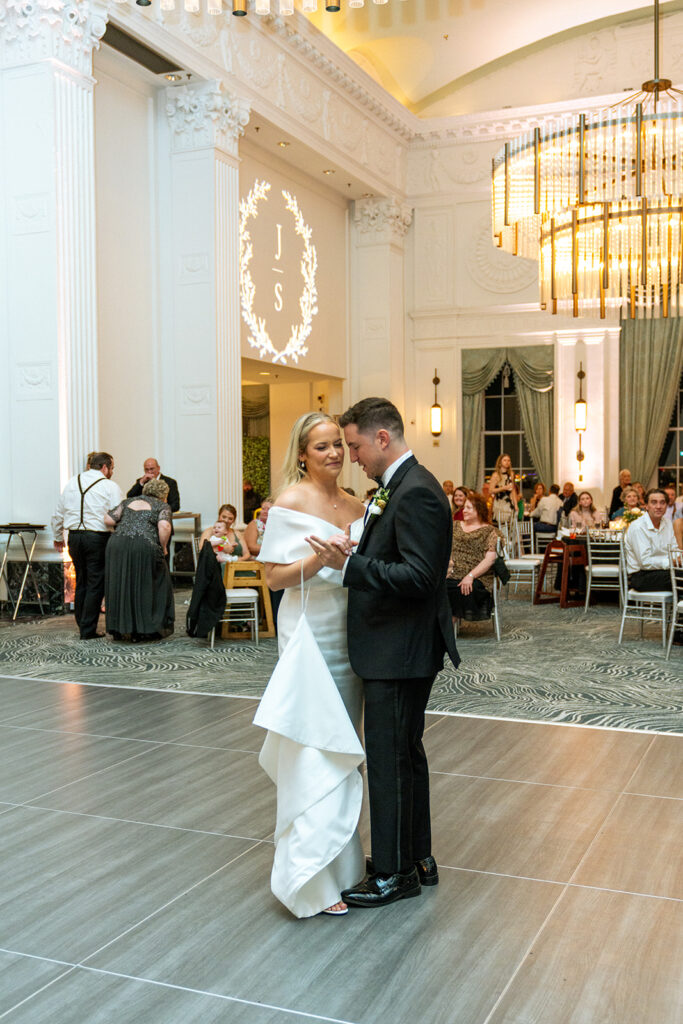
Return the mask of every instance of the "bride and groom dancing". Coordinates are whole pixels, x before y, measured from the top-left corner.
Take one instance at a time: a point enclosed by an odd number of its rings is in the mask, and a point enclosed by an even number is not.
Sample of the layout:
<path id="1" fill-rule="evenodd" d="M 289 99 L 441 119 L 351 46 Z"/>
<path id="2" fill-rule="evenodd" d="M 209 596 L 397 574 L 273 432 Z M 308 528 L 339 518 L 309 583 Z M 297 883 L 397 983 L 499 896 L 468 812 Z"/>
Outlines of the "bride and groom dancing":
<path id="1" fill-rule="evenodd" d="M 271 509 L 260 555 L 271 589 L 285 590 L 278 614 L 280 658 L 253 721 L 268 730 L 259 761 L 278 787 L 272 891 L 296 917 L 346 913 L 349 906 L 375 907 L 420 894 L 422 885 L 437 885 L 439 872 L 431 853 L 428 765 L 422 742 L 426 702 L 445 653 L 458 665 L 445 582 L 451 547 L 452 523 L 447 499 L 435 478 L 419 464 L 406 445 L 401 414 L 387 399 L 367 398 L 352 406 L 340 419 L 350 456 L 381 487 L 368 509 L 337 485 L 345 457 L 339 425 L 323 412 L 304 414 L 293 426 L 285 466 L 285 488 Z M 371 857 L 365 860 L 357 831 L 363 791 L 359 765 L 366 756 L 371 828 Z M 358 737 L 363 724 L 365 755 Z"/>

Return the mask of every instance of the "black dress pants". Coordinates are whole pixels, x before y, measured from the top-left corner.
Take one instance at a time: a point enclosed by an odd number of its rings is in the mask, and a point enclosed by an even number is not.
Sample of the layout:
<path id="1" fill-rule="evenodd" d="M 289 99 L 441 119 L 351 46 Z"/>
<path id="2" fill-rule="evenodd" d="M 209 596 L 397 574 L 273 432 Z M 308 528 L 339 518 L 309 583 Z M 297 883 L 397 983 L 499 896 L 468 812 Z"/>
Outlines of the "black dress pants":
<path id="1" fill-rule="evenodd" d="M 652 569 L 650 570 L 640 570 L 630 575 L 628 580 L 630 588 L 640 591 L 671 591 L 671 577 L 669 569 Z"/>
<path id="2" fill-rule="evenodd" d="M 68 550 L 74 566 L 76 580 L 75 585 L 74 610 L 81 638 L 85 639 L 95 636 L 104 592 L 105 560 L 106 546 L 111 535 L 107 532 L 99 532 L 84 530 L 70 530 L 68 537 Z"/>
<path id="3" fill-rule="evenodd" d="M 422 742 L 425 709 L 434 679 L 430 677 L 398 680 L 364 680 L 365 704 L 364 720 L 371 826 L 371 850 L 375 871 L 381 874 L 411 871 L 414 862 L 431 855 L 431 833 L 428 765 Z"/>

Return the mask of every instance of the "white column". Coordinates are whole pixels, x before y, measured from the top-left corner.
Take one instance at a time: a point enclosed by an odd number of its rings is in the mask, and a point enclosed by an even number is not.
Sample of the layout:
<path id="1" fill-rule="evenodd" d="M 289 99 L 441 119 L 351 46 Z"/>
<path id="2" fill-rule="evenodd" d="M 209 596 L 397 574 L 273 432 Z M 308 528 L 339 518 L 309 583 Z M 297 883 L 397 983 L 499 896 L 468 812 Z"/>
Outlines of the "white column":
<path id="1" fill-rule="evenodd" d="M 388 397 L 403 411 L 405 404 L 405 238 L 412 219 L 412 209 L 393 198 L 357 200 L 354 205 L 354 223 L 351 274 L 352 330 L 352 401 L 371 395 Z"/>
<path id="2" fill-rule="evenodd" d="M 215 515 L 217 505 L 226 501 L 236 505 L 241 516 L 242 482 L 242 442 L 239 277 L 239 208 L 238 141 L 250 116 L 248 104 L 215 81 L 196 86 L 184 86 L 167 89 L 167 110 L 172 136 L 171 200 L 174 313 L 172 339 L 175 373 L 175 464 L 178 477 L 191 482 L 195 501 L 191 502 L 207 521 Z"/>
<path id="3" fill-rule="evenodd" d="M 77 4 L 56 0 L 36 0 L 20 5 L 0 4 L 0 194 L 6 213 L 0 235 L 0 302 L 4 311 L 0 326 L 0 357 L 9 372 L 0 392 L 2 448 L 0 467 L 0 517 L 46 522 L 51 514 L 61 485 L 72 473 L 83 467 L 86 453 L 98 446 L 95 234 L 94 209 L 92 54 L 106 28 L 106 3 L 101 0 L 85 0 Z"/>

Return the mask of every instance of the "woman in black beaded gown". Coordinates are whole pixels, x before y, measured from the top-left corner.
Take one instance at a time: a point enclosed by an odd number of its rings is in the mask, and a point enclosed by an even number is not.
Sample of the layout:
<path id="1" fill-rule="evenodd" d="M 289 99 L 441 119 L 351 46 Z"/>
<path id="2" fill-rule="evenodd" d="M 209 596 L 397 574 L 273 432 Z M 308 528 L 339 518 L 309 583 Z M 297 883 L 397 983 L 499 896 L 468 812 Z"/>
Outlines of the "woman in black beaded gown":
<path id="1" fill-rule="evenodd" d="M 171 579 L 165 556 L 171 532 L 172 512 L 167 502 L 168 486 L 164 481 L 157 479 L 146 482 L 141 496 L 126 499 L 105 516 L 105 524 L 116 528 L 107 546 L 105 570 L 106 629 L 115 639 L 128 638 L 134 641 L 164 637 L 172 633 L 174 624 L 174 603 Z"/>

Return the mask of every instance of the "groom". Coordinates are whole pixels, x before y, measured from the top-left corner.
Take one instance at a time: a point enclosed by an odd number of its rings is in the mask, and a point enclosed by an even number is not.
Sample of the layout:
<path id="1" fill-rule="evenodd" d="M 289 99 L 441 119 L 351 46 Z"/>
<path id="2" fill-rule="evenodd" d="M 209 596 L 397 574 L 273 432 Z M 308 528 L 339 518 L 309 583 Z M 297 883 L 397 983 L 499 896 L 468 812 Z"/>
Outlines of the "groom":
<path id="1" fill-rule="evenodd" d="M 452 521 L 447 499 L 438 481 L 417 462 L 405 441 L 403 421 L 396 407 L 384 398 L 366 398 L 355 404 L 340 419 L 352 462 L 357 462 L 381 487 L 368 511 L 361 539 L 353 553 L 348 539 L 337 537 L 318 545 L 328 553 L 337 546 L 336 568 L 342 568 L 344 584 L 348 589 L 348 649 L 352 668 L 363 679 L 365 698 L 365 735 L 370 806 L 372 855 L 367 876 L 359 885 L 342 893 L 342 899 L 351 906 L 379 906 L 420 894 L 422 885 L 436 885 L 439 871 L 431 853 L 428 765 L 422 742 L 425 709 L 432 685 L 447 650 L 455 666 L 459 665 L 445 583 L 451 549 Z"/>

